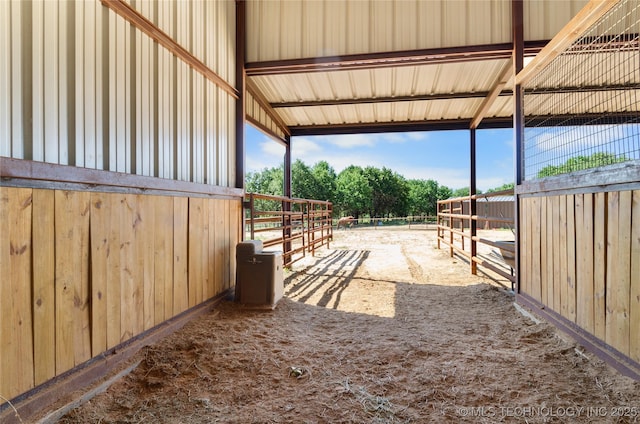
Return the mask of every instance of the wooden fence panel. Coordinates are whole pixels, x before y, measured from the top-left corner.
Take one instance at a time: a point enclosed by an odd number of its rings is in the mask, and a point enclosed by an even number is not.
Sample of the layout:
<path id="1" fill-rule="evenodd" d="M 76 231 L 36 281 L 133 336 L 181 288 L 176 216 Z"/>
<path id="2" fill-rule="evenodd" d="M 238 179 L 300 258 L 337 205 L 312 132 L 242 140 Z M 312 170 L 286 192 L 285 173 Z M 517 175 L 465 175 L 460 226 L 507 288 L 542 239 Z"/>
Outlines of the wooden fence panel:
<path id="1" fill-rule="evenodd" d="M 54 216 L 55 198 L 53 190 L 45 190 L 33 189 L 33 228 L 32 232 L 33 248 L 33 300 L 34 358 L 34 384 L 40 384 L 55 376 L 55 239 Z"/>
<path id="2" fill-rule="evenodd" d="M 521 198 L 521 292 L 539 301 L 565 318 L 624 354 L 637 361 L 640 356 L 640 205 L 640 191 L 620 191 L 561 195 L 557 196 Z"/>
<path id="3" fill-rule="evenodd" d="M 0 304 L 2 316 L 0 323 L 0 393 L 4 397 L 15 395 L 31 388 L 34 382 L 32 311 L 31 272 L 31 243 L 32 189 L 12 189 L 0 187 L 0 228 L 3 238 L 0 253 L 0 267 L 2 274 L 0 281 Z"/>
<path id="4" fill-rule="evenodd" d="M 233 284 L 235 272 L 235 255 L 231 251 L 242 233 L 239 224 L 241 203 L 239 199 L 194 199 L 146 195 L 0 187 L 0 273 L 0 396 L 11 399 L 170 318 L 187 309 L 191 294 L 196 305 L 221 293 Z"/>

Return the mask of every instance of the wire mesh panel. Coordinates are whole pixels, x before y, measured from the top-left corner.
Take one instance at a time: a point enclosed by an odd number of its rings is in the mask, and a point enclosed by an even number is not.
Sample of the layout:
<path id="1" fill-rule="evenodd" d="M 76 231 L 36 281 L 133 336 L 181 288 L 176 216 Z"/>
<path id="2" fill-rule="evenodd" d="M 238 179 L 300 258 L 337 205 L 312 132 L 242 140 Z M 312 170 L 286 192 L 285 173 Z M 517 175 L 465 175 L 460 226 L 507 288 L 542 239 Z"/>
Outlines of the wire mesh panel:
<path id="1" fill-rule="evenodd" d="M 524 100 L 525 125 L 524 132 L 524 178 L 528 180 L 633 160 L 640 160 L 640 2 L 636 0 L 624 0 L 615 6 L 566 50 L 558 56 L 526 84 Z"/>

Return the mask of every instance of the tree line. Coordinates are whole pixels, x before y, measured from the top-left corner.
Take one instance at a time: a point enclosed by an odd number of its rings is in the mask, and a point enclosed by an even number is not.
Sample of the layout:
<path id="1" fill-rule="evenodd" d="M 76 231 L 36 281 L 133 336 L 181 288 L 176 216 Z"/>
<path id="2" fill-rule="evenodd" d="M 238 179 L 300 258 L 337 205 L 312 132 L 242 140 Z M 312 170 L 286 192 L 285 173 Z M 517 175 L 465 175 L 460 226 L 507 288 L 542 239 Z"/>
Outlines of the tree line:
<path id="1" fill-rule="evenodd" d="M 423 215 L 432 216 L 437 215 L 437 201 L 453 197 L 469 196 L 469 188 L 452 189 L 431 179 L 407 179 L 388 168 L 349 166 L 338 174 L 326 161 L 321 161 L 310 167 L 300 160 L 296 160 L 292 165 L 292 196 L 297 198 L 321 200 L 327 200 L 333 202 L 334 216 L 351 215 L 357 218 L 364 216 L 375 217 L 401 217 L 410 215 L 417 216 Z M 541 169 L 536 176 L 541 178 L 623 162 L 629 160 L 625 155 L 619 155 L 603 152 L 599 152 L 588 156 L 581 155 L 570 158 L 560 165 L 549 165 Z M 246 173 L 246 192 L 276 195 L 283 196 L 284 166 Z M 486 191 L 491 192 L 513 189 L 514 183 L 509 183 Z M 261 200 L 257 207 L 264 210 L 272 210 L 277 205 L 270 205 L 268 201 Z"/>
<path id="2" fill-rule="evenodd" d="M 436 180 L 408 179 L 386 167 L 380 169 L 372 166 L 364 167 L 352 165 L 338 173 L 325 161 L 321 161 L 310 167 L 299 159 L 292 164 L 291 175 L 292 196 L 298 198 L 332 201 L 335 216 L 351 215 L 357 218 L 364 216 L 375 217 L 398 217 L 411 215 L 416 216 L 420 215 L 435 216 L 437 212 L 437 201 L 453 197 L 465 196 L 469 194 L 469 187 L 455 190 L 440 184 Z M 280 166 L 246 174 L 246 191 L 264 194 L 283 195 L 284 167 Z M 268 205 L 266 201 L 256 207 L 268 210 L 274 205 Z M 491 191 L 513 188 L 513 184 L 508 184 Z"/>

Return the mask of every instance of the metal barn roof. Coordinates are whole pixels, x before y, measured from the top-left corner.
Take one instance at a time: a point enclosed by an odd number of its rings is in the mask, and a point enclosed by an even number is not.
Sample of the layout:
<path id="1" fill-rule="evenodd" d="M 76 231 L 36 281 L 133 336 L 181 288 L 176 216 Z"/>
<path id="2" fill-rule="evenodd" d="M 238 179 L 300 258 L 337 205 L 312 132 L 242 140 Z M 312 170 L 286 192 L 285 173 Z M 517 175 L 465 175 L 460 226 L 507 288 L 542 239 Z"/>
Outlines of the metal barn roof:
<path id="1" fill-rule="evenodd" d="M 500 83 L 500 95 L 484 112 L 483 126 L 511 126 L 513 77 L 511 69 L 513 42 L 511 1 L 501 0 L 452 1 L 448 0 L 356 0 L 265 0 L 246 2 L 246 72 L 252 95 L 263 98 L 272 117 L 293 134 L 329 132 L 362 132 L 414 128 L 428 129 L 467 128 L 482 106 L 485 99 Z M 525 49 L 534 55 L 586 4 L 586 0 L 525 0 L 523 4 Z M 264 116 L 251 116 L 256 107 L 248 112 L 253 121 L 265 122 Z"/>
<path id="2" fill-rule="evenodd" d="M 264 112 L 253 106 L 248 113 L 251 122 L 262 122 L 261 128 L 281 127 L 274 136 L 311 134 L 470 128 L 472 121 L 480 127 L 510 127 L 512 123 L 514 75 L 512 64 L 513 41 L 512 2 L 507 0 L 482 0 L 464 1 L 442 0 L 257 0 L 246 2 L 246 72 L 249 91 L 253 98 L 261 98 Z M 523 0 L 522 6 L 525 55 L 533 57 L 587 4 L 587 0 Z M 553 90 L 565 89 L 567 96 L 574 95 L 572 88 L 594 85 L 590 80 L 555 81 L 548 77 L 547 82 Z M 603 52 L 603 60 L 607 60 L 606 55 L 625 55 L 625 52 Z M 536 95 L 526 101 L 544 103 L 544 99 Z M 535 112 L 544 113 L 544 108 L 530 108 Z M 623 81 L 627 89 L 630 81 Z"/>

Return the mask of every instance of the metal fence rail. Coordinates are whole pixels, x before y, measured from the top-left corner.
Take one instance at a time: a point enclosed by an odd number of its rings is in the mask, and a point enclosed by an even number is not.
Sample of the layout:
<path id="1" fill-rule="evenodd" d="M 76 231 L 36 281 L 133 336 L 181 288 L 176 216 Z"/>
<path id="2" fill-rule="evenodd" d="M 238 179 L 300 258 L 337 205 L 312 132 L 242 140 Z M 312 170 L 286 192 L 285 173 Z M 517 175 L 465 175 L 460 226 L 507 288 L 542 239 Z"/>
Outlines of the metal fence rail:
<path id="1" fill-rule="evenodd" d="M 478 236 L 475 232 L 476 225 L 472 225 L 472 221 L 503 224 L 506 228 L 513 228 L 514 220 L 512 216 L 497 216 L 474 215 L 470 214 L 471 208 L 467 206 L 470 202 L 495 197 L 513 195 L 513 189 L 505 191 L 447 199 L 438 201 L 437 238 L 437 246 L 440 250 L 442 244 L 448 246 L 450 256 L 453 257 L 456 253 L 468 259 L 471 267 L 471 272 L 475 274 L 478 265 L 490 270 L 510 281 L 513 289 L 516 280 L 514 268 L 514 263 L 510 261 L 515 255 L 515 243 L 487 239 Z M 494 254 L 478 253 L 477 243 L 500 249 L 500 254 Z"/>
<path id="2" fill-rule="evenodd" d="M 252 193 L 248 193 L 243 204 L 245 210 L 244 217 L 244 238 L 262 240 L 264 248 L 275 247 L 279 248 L 283 253 L 284 267 L 288 266 L 305 256 L 307 252 L 314 255 L 316 250 L 324 245 L 328 247 L 333 235 L 332 230 L 332 206 L 331 202 Z"/>

